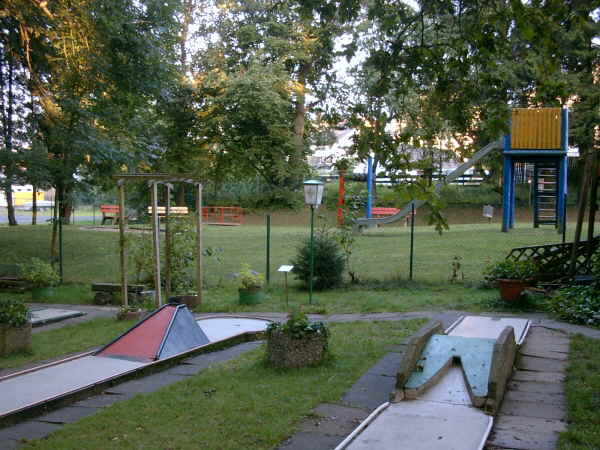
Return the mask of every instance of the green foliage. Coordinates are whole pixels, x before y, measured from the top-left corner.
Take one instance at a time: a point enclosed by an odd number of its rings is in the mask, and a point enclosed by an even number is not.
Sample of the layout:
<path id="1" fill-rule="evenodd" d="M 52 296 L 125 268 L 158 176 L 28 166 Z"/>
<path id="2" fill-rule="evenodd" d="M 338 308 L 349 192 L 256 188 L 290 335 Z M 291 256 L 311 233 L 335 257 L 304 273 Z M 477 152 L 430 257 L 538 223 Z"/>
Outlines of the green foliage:
<path id="1" fill-rule="evenodd" d="M 23 278 L 29 282 L 32 287 L 44 287 L 57 285 L 60 280 L 60 276 L 51 264 L 38 258 L 32 258 L 29 263 L 20 264 L 20 269 Z"/>
<path id="2" fill-rule="evenodd" d="M 495 263 L 491 264 L 486 267 L 483 272 L 485 280 L 490 282 L 499 279 L 513 279 L 524 280 L 533 278 L 539 271 L 539 267 L 535 262 L 528 260 L 521 260 L 517 261 L 510 259 L 506 259 Z"/>
<path id="3" fill-rule="evenodd" d="M 568 322 L 590 326 L 600 327 L 600 286 L 595 284 L 591 286 L 574 286 L 561 289 L 552 297 L 548 300 L 548 309 L 560 319 Z"/>
<path id="4" fill-rule="evenodd" d="M 325 230 L 316 230 L 314 237 L 314 265 L 313 288 L 317 290 L 322 290 L 332 288 L 341 284 L 343 279 L 343 273 L 345 266 L 345 258 L 339 243 L 329 231 Z M 301 280 L 308 286 L 310 275 L 311 247 L 310 242 L 310 237 L 307 237 L 299 246 L 295 257 L 292 262 L 294 266 L 293 271 L 297 279 Z"/>
<path id="5" fill-rule="evenodd" d="M 596 253 L 592 259 L 591 273 L 596 277 L 592 284 L 583 286 L 571 286 L 559 289 L 556 293 L 548 302 L 548 309 L 559 318 L 568 322 L 591 326 L 600 327 L 600 253 Z"/>
<path id="6" fill-rule="evenodd" d="M 265 280 L 263 275 L 251 269 L 250 265 L 246 263 L 242 264 L 242 265 L 237 277 L 239 284 L 240 289 L 260 289 L 263 285 Z"/>
<path id="7" fill-rule="evenodd" d="M 0 325 L 7 325 L 11 327 L 21 327 L 27 323 L 28 319 L 28 308 L 22 300 L 7 299 L 3 300 L 0 300 Z"/>
<path id="8" fill-rule="evenodd" d="M 322 321 L 314 322 L 310 322 L 306 314 L 299 309 L 295 309 L 288 315 L 288 319 L 285 323 L 273 322 L 269 324 L 266 330 L 267 336 L 270 336 L 275 333 L 283 333 L 288 335 L 294 339 L 301 339 L 316 335 L 328 337 L 329 335 L 329 329 Z"/>

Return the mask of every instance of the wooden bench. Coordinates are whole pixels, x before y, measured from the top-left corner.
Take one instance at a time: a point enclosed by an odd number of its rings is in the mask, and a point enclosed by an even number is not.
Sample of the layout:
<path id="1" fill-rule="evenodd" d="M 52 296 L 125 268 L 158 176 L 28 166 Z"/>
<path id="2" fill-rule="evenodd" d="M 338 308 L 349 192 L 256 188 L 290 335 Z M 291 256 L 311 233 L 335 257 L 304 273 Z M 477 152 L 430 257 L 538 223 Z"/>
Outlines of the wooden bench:
<path id="1" fill-rule="evenodd" d="M 111 220 L 111 224 L 118 223 L 119 219 L 120 209 L 118 205 L 111 205 L 105 204 L 100 206 L 100 210 L 102 213 L 102 220 L 101 224 L 104 225 L 107 220 Z"/>
<path id="2" fill-rule="evenodd" d="M 399 209 L 390 207 L 372 207 L 371 210 L 371 216 L 374 218 L 381 218 L 390 216 L 399 213 L 400 211 Z"/>
<path id="3" fill-rule="evenodd" d="M 94 298 L 94 303 L 99 305 L 114 304 L 119 304 L 120 302 L 117 296 L 122 290 L 122 285 L 117 283 L 92 283 L 91 290 L 95 293 Z M 131 300 L 141 300 L 146 294 L 146 285 L 128 284 L 127 288 L 128 296 L 131 295 Z"/>
<path id="4" fill-rule="evenodd" d="M 388 217 L 399 213 L 400 209 L 395 208 L 391 207 L 371 207 L 371 214 L 373 218 L 379 218 Z M 404 222 L 405 226 L 409 226 L 411 215 L 410 211 L 404 218 Z M 416 208 L 414 214 L 416 217 Z"/>
<path id="5" fill-rule="evenodd" d="M 9 291 L 22 291 L 27 288 L 27 284 L 26 280 L 22 278 L 20 270 L 18 264 L 0 264 L 0 289 L 5 289 Z"/>
<path id="6" fill-rule="evenodd" d="M 169 209 L 169 215 L 188 215 L 189 211 L 188 207 L 180 206 L 171 206 Z M 157 213 L 160 218 L 166 216 L 166 206 L 157 206 Z M 150 216 L 154 212 L 152 206 L 148 206 L 147 211 Z"/>

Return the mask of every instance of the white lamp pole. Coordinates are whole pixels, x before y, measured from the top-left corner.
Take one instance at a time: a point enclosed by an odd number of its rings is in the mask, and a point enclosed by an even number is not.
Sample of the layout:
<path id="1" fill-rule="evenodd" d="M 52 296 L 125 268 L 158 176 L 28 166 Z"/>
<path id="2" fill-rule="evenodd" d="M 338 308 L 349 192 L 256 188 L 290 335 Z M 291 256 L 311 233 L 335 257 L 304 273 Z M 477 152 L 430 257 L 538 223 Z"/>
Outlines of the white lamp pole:
<path id="1" fill-rule="evenodd" d="M 313 285 L 314 267 L 314 209 L 319 207 L 320 203 L 321 204 L 324 186 L 322 182 L 317 180 L 306 180 L 304 184 L 305 203 L 311 207 L 311 220 L 310 243 L 310 263 L 309 286 L 309 304 L 312 304 Z"/>

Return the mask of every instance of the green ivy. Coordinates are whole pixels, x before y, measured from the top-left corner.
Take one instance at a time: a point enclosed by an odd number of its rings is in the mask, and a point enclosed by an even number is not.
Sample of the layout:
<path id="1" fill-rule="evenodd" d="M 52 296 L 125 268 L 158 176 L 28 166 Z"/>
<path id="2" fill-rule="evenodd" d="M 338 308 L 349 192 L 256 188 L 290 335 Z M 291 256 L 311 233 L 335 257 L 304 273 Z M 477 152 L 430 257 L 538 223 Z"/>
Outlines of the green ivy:
<path id="1" fill-rule="evenodd" d="M 18 328 L 26 324 L 28 320 L 28 309 L 24 302 L 20 300 L 8 299 L 0 300 L 0 324 Z"/>
<path id="2" fill-rule="evenodd" d="M 283 323 L 279 323 L 275 322 L 268 325 L 266 332 L 268 337 L 275 333 L 283 333 L 288 335 L 293 339 L 301 339 L 316 335 L 319 335 L 327 337 L 329 336 L 329 330 L 325 323 L 321 322 L 310 322 L 306 314 L 297 310 L 292 312 L 291 312 L 287 321 Z"/>

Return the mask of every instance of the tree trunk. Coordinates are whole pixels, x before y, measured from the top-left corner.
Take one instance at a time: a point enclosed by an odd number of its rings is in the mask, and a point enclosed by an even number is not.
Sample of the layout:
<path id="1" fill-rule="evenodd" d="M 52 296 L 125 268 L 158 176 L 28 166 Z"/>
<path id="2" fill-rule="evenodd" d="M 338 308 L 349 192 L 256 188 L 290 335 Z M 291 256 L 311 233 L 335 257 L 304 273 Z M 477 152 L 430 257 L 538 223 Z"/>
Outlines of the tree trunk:
<path id="1" fill-rule="evenodd" d="M 32 211 L 32 225 L 36 225 L 37 223 L 37 187 L 33 185 Z"/>
<path id="2" fill-rule="evenodd" d="M 58 261 L 58 226 L 59 214 L 58 214 L 61 195 L 60 193 L 61 189 L 58 187 L 55 188 L 55 193 L 53 211 L 52 229 L 51 240 L 51 260 L 54 262 Z"/>
<path id="3" fill-rule="evenodd" d="M 14 226 L 18 225 L 16 218 L 13 198 L 12 191 L 12 184 L 9 180 L 9 174 L 6 174 L 7 182 L 6 180 L 4 189 L 7 203 L 7 215 L 9 226 Z"/>
<path id="4" fill-rule="evenodd" d="M 296 98 L 294 124 L 295 157 L 293 162 L 293 166 L 298 166 L 302 159 L 305 147 L 304 144 L 306 105 L 306 97 L 305 92 L 307 77 L 311 69 L 311 63 L 307 62 L 301 63 L 301 66 L 298 75 L 298 84 L 304 89 L 296 94 Z"/>
<path id="5" fill-rule="evenodd" d="M 595 217 L 597 209 L 597 201 L 598 179 L 599 160 L 597 151 L 593 151 L 591 175 L 591 184 L 589 197 L 588 228 L 587 232 L 588 248 L 588 256 L 590 260 L 594 249 L 593 246 L 594 229 Z"/>
<path id="6" fill-rule="evenodd" d="M 587 197 L 590 185 L 593 157 L 590 150 L 586 154 L 586 158 L 583 179 L 579 193 L 577 221 L 574 236 L 570 265 L 569 274 L 572 275 L 575 273 L 577 259 L 578 255 L 577 251 L 581 238 L 582 226 L 584 218 L 587 200 Z"/>

